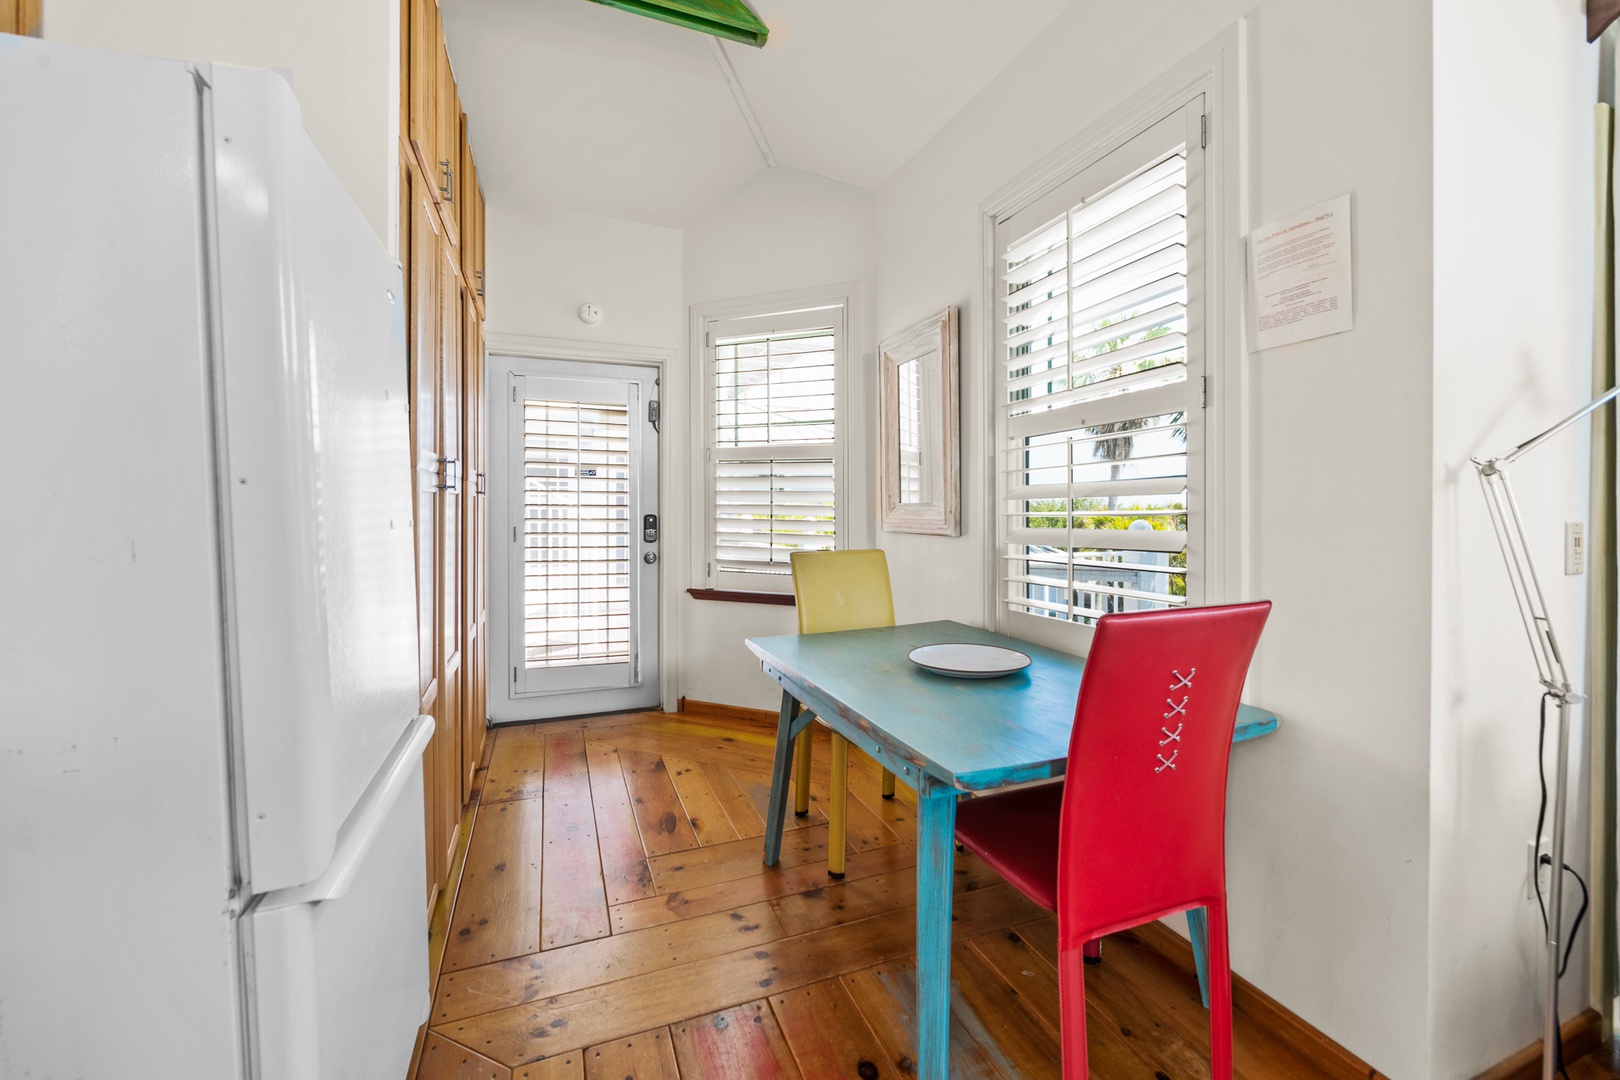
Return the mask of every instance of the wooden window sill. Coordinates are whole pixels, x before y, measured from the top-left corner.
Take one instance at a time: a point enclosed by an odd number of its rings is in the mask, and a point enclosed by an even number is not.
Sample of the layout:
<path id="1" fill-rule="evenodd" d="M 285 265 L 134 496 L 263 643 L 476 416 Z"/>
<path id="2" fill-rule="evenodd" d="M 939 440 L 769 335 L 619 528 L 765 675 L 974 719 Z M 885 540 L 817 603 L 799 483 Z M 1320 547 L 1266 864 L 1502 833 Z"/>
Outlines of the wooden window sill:
<path id="1" fill-rule="evenodd" d="M 783 606 L 795 606 L 794 594 L 770 592 L 723 590 L 696 588 L 688 588 L 688 594 L 698 600 Z"/>

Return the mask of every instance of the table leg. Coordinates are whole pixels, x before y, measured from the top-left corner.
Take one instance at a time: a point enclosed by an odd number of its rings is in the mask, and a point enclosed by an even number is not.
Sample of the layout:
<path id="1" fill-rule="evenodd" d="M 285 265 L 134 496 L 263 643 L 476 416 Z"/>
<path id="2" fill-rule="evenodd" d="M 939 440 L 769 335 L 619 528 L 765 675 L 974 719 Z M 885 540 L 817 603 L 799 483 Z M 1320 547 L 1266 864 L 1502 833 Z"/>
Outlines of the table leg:
<path id="1" fill-rule="evenodd" d="M 829 795 L 828 873 L 831 878 L 844 878 L 846 869 L 848 778 L 848 741 L 835 732 L 831 738 L 830 767 L 831 771 L 831 789 Z"/>
<path id="2" fill-rule="evenodd" d="M 1201 907 L 1188 910 L 1187 915 L 1190 941 L 1194 957 L 1195 968 L 1203 1005 L 1208 1009 L 1210 1004 L 1209 981 L 1207 954 L 1208 931 L 1207 926 L 1207 910 Z"/>
<path id="3" fill-rule="evenodd" d="M 764 852 L 764 865 L 775 866 L 779 858 L 791 776 L 794 742 L 794 723 L 800 712 L 802 706 L 784 689 L 780 710 L 772 777 L 772 788 L 767 813 Z"/>
<path id="4" fill-rule="evenodd" d="M 805 817 L 809 814 L 810 793 L 812 770 L 813 732 L 807 725 L 804 730 L 798 735 L 796 743 L 796 777 L 794 813 L 800 817 Z"/>
<path id="5" fill-rule="evenodd" d="M 951 918 L 954 865 L 954 824 L 958 791 L 924 776 L 918 789 L 917 867 L 918 1080 L 948 1080 Z"/>

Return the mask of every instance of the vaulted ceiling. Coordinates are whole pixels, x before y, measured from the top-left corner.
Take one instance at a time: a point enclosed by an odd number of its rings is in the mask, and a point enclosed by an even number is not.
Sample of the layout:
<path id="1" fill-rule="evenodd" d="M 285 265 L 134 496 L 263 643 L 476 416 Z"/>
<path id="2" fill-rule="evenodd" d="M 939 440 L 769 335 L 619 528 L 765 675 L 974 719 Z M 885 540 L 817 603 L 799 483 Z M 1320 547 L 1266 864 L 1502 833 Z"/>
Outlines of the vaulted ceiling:
<path id="1" fill-rule="evenodd" d="M 877 188 L 1073 0 L 755 0 L 751 5 L 772 30 L 763 50 L 732 43 L 582 0 L 441 0 L 447 39 L 486 192 L 494 199 L 681 227 L 773 162 L 865 188 Z"/>

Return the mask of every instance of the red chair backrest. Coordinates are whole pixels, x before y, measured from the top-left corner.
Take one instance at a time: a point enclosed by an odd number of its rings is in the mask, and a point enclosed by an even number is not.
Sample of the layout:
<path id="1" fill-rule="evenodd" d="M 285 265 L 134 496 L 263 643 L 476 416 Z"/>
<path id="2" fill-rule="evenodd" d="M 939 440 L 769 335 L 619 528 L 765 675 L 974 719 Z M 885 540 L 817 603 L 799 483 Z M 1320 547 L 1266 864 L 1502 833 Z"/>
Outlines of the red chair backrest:
<path id="1" fill-rule="evenodd" d="M 1061 817 L 1058 892 L 1059 923 L 1063 948 L 1076 948 L 1094 936 L 1223 898 L 1227 770 L 1240 693 L 1271 604 L 1260 603 L 1108 615 L 1099 620 L 1082 676 L 1071 739 Z"/>

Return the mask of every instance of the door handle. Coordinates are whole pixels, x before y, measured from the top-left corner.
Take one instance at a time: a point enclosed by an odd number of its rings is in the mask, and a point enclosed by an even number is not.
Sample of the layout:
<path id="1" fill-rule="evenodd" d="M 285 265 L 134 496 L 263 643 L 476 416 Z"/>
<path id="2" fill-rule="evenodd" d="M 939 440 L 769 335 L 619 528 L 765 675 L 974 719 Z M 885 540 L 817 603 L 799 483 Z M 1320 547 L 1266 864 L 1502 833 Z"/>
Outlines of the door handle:
<path id="1" fill-rule="evenodd" d="M 437 486 L 440 490 L 455 494 L 461 493 L 460 480 L 460 462 L 454 458 L 440 458 L 439 463 L 442 468 L 441 481 Z"/>
<path id="2" fill-rule="evenodd" d="M 417 768 L 424 750 L 435 732 L 435 721 L 431 715 L 417 715 L 349 816 L 340 827 L 333 856 L 325 871 L 314 881 L 264 894 L 255 910 L 266 911 L 287 906 L 339 899 L 347 892 L 390 811 L 411 778 L 419 775 Z"/>

